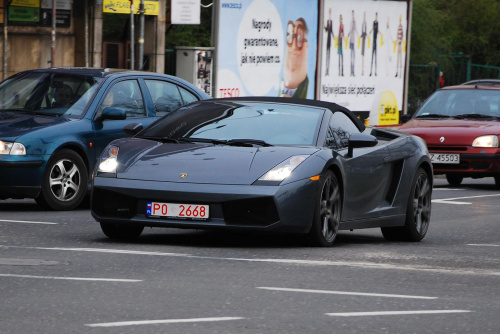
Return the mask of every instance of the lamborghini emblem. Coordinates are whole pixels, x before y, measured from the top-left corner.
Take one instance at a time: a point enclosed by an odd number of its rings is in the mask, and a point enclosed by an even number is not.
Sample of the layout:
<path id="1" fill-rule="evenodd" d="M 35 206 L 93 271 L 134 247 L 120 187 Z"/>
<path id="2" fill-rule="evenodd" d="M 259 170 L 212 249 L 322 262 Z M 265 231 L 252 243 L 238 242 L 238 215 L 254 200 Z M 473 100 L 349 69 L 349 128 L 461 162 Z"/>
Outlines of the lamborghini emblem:
<path id="1" fill-rule="evenodd" d="M 182 173 L 178 176 L 182 179 L 183 179 L 187 177 L 189 175 L 186 173 Z"/>

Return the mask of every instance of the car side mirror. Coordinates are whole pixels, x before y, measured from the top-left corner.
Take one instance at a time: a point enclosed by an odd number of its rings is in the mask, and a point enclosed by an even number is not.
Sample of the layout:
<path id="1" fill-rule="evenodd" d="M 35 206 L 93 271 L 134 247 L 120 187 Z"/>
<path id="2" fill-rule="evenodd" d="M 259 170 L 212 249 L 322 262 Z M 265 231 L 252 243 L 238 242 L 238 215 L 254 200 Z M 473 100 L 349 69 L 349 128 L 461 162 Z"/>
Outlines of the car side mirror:
<path id="1" fill-rule="evenodd" d="M 116 107 L 108 107 L 103 110 L 101 115 L 98 120 L 107 120 L 105 119 L 114 120 L 125 120 L 127 117 L 125 109 Z"/>
<path id="2" fill-rule="evenodd" d="M 400 123 L 403 124 L 409 121 L 412 117 L 413 116 L 409 114 L 405 114 L 400 116 Z"/>
<path id="3" fill-rule="evenodd" d="M 143 124 L 141 123 L 133 123 L 126 125 L 123 129 L 123 130 L 127 135 L 132 136 L 133 136 L 138 133 L 143 129 Z"/>
<path id="4" fill-rule="evenodd" d="M 378 141 L 374 136 L 368 134 L 362 133 L 354 133 L 349 137 L 348 148 L 348 152 L 347 156 L 352 158 L 354 148 L 372 147 L 376 145 L 377 145 Z"/>

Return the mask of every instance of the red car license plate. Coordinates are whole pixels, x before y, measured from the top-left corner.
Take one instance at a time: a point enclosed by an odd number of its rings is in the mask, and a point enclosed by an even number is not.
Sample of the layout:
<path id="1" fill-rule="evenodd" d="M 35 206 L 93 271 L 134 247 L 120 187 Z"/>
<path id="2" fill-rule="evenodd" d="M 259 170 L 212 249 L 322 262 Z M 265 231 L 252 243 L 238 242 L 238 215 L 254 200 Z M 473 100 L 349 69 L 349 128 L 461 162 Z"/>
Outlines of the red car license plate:
<path id="1" fill-rule="evenodd" d="M 431 161 L 432 163 L 445 164 L 459 164 L 460 162 L 460 155 L 458 154 L 452 154 L 434 153 L 430 153 Z"/>
<path id="2" fill-rule="evenodd" d="M 209 205 L 189 204 L 170 203 L 152 202 L 147 202 L 146 213 L 147 216 L 162 217 L 181 219 L 203 220 L 207 220 L 209 217 Z"/>

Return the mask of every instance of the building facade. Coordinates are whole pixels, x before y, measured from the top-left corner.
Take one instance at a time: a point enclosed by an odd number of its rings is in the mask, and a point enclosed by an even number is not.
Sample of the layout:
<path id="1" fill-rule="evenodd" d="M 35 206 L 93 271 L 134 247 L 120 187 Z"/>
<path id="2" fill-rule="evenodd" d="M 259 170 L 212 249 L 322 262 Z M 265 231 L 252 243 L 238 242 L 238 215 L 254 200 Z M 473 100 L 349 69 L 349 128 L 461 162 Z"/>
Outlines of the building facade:
<path id="1" fill-rule="evenodd" d="M 164 73 L 165 51 L 166 0 L 147 0 L 146 4 L 155 6 L 156 15 L 144 15 L 144 38 L 140 39 L 140 14 L 134 15 L 134 37 L 130 38 L 132 33 L 131 29 L 124 29 L 123 35 L 112 41 L 103 40 L 103 10 L 110 9 L 109 5 L 122 7 L 122 11 L 112 15 L 127 15 L 123 13 L 128 5 L 128 18 L 130 15 L 130 0 L 0 0 L 1 32 L 0 41 L 0 55 L 2 67 L 2 80 L 17 72 L 31 68 L 80 66 L 101 67 L 114 67 L 131 68 L 130 40 L 134 40 L 134 69 L 142 68 L 154 72 Z M 143 44 L 143 59 L 139 61 L 138 54 L 141 40 Z M 53 23 L 53 3 L 56 4 L 56 21 L 54 30 Z M 140 0 L 133 1 L 134 13 L 139 9 Z"/>

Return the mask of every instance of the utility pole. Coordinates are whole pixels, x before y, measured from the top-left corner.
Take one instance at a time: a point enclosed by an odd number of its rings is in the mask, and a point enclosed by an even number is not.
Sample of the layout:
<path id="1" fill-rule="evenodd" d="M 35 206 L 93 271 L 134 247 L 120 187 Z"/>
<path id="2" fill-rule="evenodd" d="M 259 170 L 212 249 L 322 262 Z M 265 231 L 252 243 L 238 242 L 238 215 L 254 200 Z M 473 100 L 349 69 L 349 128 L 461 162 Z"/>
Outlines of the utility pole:
<path id="1" fill-rule="evenodd" d="M 134 13 L 133 0 L 130 0 L 130 8 L 131 12 L 130 21 L 130 35 L 131 33 L 130 40 L 130 70 L 134 70 L 135 57 L 134 50 L 135 37 L 134 28 Z"/>
<path id="2" fill-rule="evenodd" d="M 84 31 L 85 29 L 84 36 L 84 57 L 85 67 L 89 67 L 89 11 L 88 2 L 89 1 L 85 0 L 84 15 L 84 26 L 85 24 Z"/>
<path id="3" fill-rule="evenodd" d="M 56 0 L 52 0 L 52 31 L 51 56 L 51 67 L 55 67 L 55 62 L 56 42 Z"/>
<path id="4" fill-rule="evenodd" d="M 7 50 L 8 46 L 8 11 L 9 1 L 5 0 L 4 3 L 4 13 L 3 40 L 3 75 L 2 80 L 4 80 L 7 78 L 8 60 L 7 58 L 8 54 Z"/>
<path id="5" fill-rule="evenodd" d="M 143 63 L 144 47 L 144 29 L 145 19 L 144 15 L 145 13 L 144 0 L 140 0 L 139 8 L 140 18 L 140 35 L 138 40 L 139 46 L 139 57 L 138 55 L 139 61 L 139 70 L 142 70 L 144 65 Z"/>

